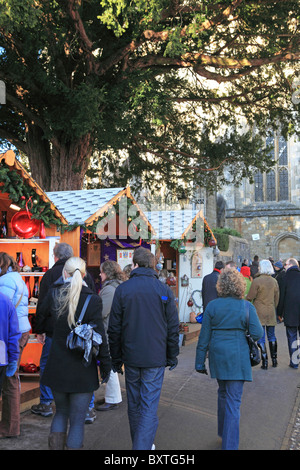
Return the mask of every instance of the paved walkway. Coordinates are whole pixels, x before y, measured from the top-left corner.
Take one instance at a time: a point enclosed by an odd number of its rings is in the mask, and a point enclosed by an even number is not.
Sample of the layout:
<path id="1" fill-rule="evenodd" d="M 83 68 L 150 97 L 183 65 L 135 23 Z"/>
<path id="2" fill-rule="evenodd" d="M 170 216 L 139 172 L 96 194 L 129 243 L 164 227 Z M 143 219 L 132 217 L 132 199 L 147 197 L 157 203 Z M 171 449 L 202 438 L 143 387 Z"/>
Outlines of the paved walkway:
<path id="1" fill-rule="evenodd" d="M 241 409 L 240 450 L 300 450 L 300 371 L 294 370 L 288 367 L 288 357 L 285 327 L 281 324 L 276 327 L 279 366 L 275 368 L 270 367 L 266 372 L 259 367 L 253 368 L 253 382 L 245 384 Z M 200 375 L 194 371 L 194 363 L 196 342 L 182 347 L 177 368 L 173 371 L 166 370 L 164 383 L 159 408 L 159 426 L 155 441 L 157 453 L 168 450 L 172 453 L 189 450 L 220 450 L 221 441 L 217 436 L 217 382 L 208 376 Z M 120 376 L 124 401 L 117 410 L 106 412 L 97 412 L 97 418 L 93 424 L 85 426 L 85 435 L 84 450 L 121 451 L 130 451 L 131 445 L 127 415 L 126 396 L 124 377 Z M 21 437 L 0 440 L 0 450 L 47 450 L 47 440 L 52 419 L 32 415 L 29 411 L 22 414 Z M 96 400 L 103 396 L 105 388 L 101 387 L 96 393 Z"/>

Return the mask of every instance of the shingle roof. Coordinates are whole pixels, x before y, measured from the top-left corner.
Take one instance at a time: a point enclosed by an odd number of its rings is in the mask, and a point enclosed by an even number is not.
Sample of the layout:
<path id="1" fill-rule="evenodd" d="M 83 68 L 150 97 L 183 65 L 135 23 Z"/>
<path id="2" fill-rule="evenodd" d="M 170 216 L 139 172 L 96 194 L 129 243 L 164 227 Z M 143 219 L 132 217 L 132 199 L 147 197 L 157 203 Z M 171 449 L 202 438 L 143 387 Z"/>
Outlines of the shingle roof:
<path id="1" fill-rule="evenodd" d="M 194 210 L 189 210 L 158 211 L 145 212 L 146 216 L 153 227 L 159 240 L 173 240 L 181 238 L 184 233 L 188 228 L 191 223 L 196 216 L 200 214 L 198 210 Z"/>
<path id="2" fill-rule="evenodd" d="M 62 214 L 63 214 L 70 224 L 78 223 L 79 224 L 83 224 L 100 209 L 105 206 L 108 202 L 120 193 L 125 188 L 106 188 L 102 189 L 61 191 L 47 192 L 47 195 Z"/>

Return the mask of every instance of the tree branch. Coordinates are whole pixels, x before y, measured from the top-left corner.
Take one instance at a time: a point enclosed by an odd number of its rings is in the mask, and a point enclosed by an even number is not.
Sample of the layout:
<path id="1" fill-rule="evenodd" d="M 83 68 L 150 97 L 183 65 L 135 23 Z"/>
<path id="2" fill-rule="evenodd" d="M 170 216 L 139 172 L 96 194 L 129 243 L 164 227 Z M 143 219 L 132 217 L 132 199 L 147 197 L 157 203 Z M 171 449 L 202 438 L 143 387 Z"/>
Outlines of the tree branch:
<path id="1" fill-rule="evenodd" d="M 28 150 L 28 148 L 27 143 L 21 140 L 17 137 L 11 133 L 7 131 L 2 128 L 0 128 L 0 137 L 1 139 L 9 141 L 12 144 L 19 150 L 26 154 L 27 154 Z"/>
<path id="2" fill-rule="evenodd" d="M 162 159 L 179 168 L 198 171 L 204 171 L 209 172 L 218 170 L 223 165 L 227 162 L 231 160 L 230 158 L 226 158 L 217 166 L 213 168 L 202 168 L 198 166 L 188 165 L 182 164 L 171 159 L 165 156 L 160 153 L 148 148 L 144 146 L 139 142 L 137 137 L 135 137 L 135 143 L 143 153 L 150 153 L 159 158 Z M 169 148 L 169 147 L 157 142 L 154 142 L 142 135 L 139 135 L 139 137 L 151 143 L 155 143 L 155 145 L 161 147 L 165 151 L 171 151 L 178 154 L 187 156 L 190 158 L 198 158 L 197 156 L 188 154 L 180 151 L 173 148 Z M 203 158 L 205 157 L 200 157 Z"/>

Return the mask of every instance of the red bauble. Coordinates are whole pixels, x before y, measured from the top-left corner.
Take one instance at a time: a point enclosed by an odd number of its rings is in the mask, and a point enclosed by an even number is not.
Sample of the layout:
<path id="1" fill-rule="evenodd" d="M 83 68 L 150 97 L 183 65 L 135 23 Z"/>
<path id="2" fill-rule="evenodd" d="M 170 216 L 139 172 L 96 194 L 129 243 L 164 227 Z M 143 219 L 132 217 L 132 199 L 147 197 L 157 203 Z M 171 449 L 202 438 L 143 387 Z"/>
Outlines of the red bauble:
<path id="1" fill-rule="evenodd" d="M 211 238 L 208 243 L 210 247 L 216 246 L 216 241 L 212 238 Z"/>
<path id="2" fill-rule="evenodd" d="M 30 238 L 34 236 L 38 231 L 40 227 L 40 220 L 31 218 L 32 214 L 26 210 L 21 210 L 14 215 L 11 220 L 12 229 L 16 234 L 17 236 L 25 238 Z"/>
<path id="3" fill-rule="evenodd" d="M 46 237 L 46 232 L 44 222 L 42 221 L 40 225 L 40 231 L 39 235 L 41 239 L 45 239 Z"/>

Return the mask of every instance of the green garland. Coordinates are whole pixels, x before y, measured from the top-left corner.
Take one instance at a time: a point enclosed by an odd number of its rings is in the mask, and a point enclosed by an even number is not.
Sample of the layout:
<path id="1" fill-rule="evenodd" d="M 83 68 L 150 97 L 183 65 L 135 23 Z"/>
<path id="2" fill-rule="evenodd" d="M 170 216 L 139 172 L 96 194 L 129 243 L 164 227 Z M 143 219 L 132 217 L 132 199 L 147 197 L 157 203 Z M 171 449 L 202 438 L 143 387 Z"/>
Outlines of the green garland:
<path id="1" fill-rule="evenodd" d="M 26 209 L 26 203 L 30 198 L 32 203 L 29 209 L 34 219 L 42 220 L 47 228 L 52 225 L 60 226 L 62 223 L 55 215 L 50 203 L 46 202 L 28 185 L 24 181 L 24 180 L 16 170 L 11 170 L 3 161 L 0 166 L 0 182 L 4 184 L 0 188 L 1 192 L 8 193 L 10 198 L 14 204 L 18 205 L 22 209 Z"/>
<path id="2" fill-rule="evenodd" d="M 79 227 L 84 231 L 89 231 L 96 234 L 98 223 L 105 218 L 109 218 L 110 216 L 119 215 L 119 201 L 116 201 L 115 205 L 113 205 L 114 210 L 105 211 L 101 216 L 94 220 L 92 224 L 81 224 L 77 223 L 69 224 L 63 224 L 55 215 L 50 203 L 46 202 L 28 185 L 24 181 L 24 180 L 16 170 L 11 170 L 3 161 L 0 166 L 0 183 L 4 183 L 0 188 L 1 192 L 8 193 L 11 200 L 22 209 L 26 209 L 26 202 L 30 200 L 32 203 L 28 208 L 32 214 L 32 218 L 42 220 L 47 228 L 51 225 L 53 225 L 60 227 L 61 233 L 72 231 Z M 135 203 L 129 198 L 127 197 L 127 213 L 132 204 Z M 128 217 L 126 222 L 128 227 L 131 221 L 131 217 Z M 148 226 L 148 237 L 151 238 L 151 233 Z M 136 212 L 135 217 L 139 217 L 139 212 Z M 140 229 L 140 224 L 137 224 L 137 229 Z"/>
<path id="3" fill-rule="evenodd" d="M 207 224 L 205 220 L 204 221 L 204 246 L 207 247 L 209 246 L 209 242 L 212 238 L 212 232 Z M 180 250 L 179 249 L 183 243 L 185 246 L 185 244 L 187 240 L 185 236 L 184 238 L 173 240 L 170 245 L 170 246 L 176 250 Z M 192 232 L 196 232 L 196 221 L 195 221 L 192 227 Z M 190 240 L 192 242 L 196 241 L 196 237 Z"/>

